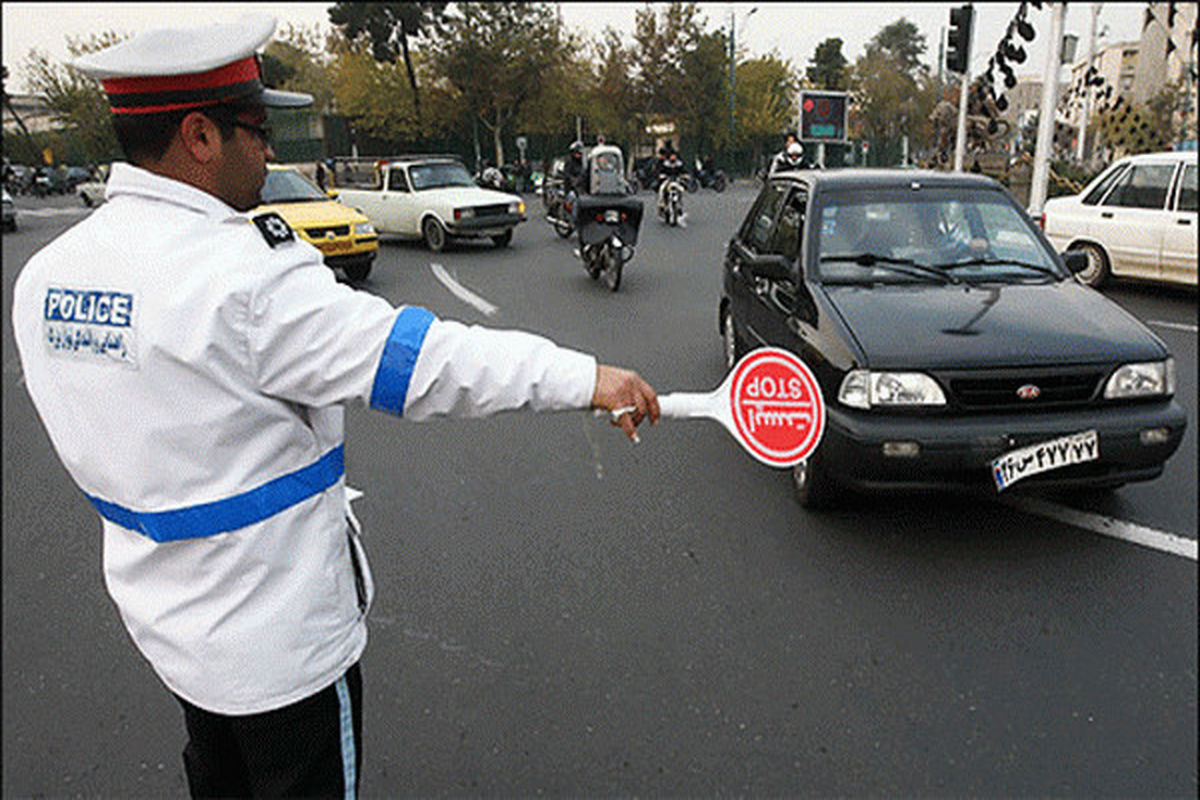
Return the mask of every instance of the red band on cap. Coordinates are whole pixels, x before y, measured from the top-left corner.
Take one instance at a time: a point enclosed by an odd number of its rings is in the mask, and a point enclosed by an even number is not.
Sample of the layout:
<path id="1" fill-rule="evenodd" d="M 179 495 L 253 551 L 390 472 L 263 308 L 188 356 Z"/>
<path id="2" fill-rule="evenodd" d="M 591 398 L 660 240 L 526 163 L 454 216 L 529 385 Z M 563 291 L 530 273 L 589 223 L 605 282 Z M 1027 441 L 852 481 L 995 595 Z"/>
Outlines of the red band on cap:
<path id="1" fill-rule="evenodd" d="M 198 90 L 218 88 L 260 78 L 257 60 L 251 56 L 205 72 L 166 76 L 111 78 L 101 81 L 106 93 L 119 95 L 186 90 Z"/>

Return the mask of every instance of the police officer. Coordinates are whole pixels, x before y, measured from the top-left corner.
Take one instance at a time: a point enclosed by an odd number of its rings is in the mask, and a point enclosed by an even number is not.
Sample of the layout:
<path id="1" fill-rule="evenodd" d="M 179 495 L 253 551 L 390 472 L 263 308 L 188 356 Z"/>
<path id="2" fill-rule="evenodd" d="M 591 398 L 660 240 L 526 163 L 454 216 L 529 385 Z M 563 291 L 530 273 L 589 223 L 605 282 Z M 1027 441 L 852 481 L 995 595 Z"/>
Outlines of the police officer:
<path id="1" fill-rule="evenodd" d="M 78 60 L 76 66 L 103 83 L 128 162 L 113 165 L 104 206 L 29 259 L 15 284 L 13 322 L 26 385 L 60 459 L 103 520 L 105 581 L 133 641 L 183 708 L 188 740 L 183 760 L 193 796 L 352 796 L 357 793 L 361 751 L 361 680 L 358 663 L 366 643 L 365 617 L 373 592 L 370 574 L 348 504 L 343 455 L 344 407 L 353 403 L 417 421 L 439 415 L 480 416 L 507 409 L 607 409 L 631 439 L 643 418 L 658 419 L 657 395 L 640 377 L 528 333 L 470 327 L 338 285 L 316 249 L 301 241 L 275 213 L 253 214 L 272 153 L 266 106 L 304 106 L 312 98 L 263 89 L 256 52 L 275 30 L 273 18 L 245 18 L 238 23 L 151 32 Z"/>
<path id="2" fill-rule="evenodd" d="M 780 171 L 800 169 L 804 166 L 803 155 L 803 147 L 794 133 L 788 132 L 784 148 L 773 157 L 767 175 L 772 175 Z"/>

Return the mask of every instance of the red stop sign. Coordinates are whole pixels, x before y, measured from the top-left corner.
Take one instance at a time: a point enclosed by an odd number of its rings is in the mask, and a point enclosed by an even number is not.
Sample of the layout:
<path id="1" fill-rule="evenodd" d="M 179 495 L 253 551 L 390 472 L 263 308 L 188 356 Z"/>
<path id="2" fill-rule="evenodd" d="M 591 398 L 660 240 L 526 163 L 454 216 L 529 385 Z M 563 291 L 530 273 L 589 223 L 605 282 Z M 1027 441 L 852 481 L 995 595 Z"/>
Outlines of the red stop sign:
<path id="1" fill-rule="evenodd" d="M 825 410 L 820 389 L 814 376 L 807 366 L 791 352 L 776 348 L 764 348 L 751 352 L 737 364 L 729 382 L 729 397 L 735 437 L 759 461 L 775 467 L 789 467 L 807 459 L 819 444 L 825 425 Z"/>

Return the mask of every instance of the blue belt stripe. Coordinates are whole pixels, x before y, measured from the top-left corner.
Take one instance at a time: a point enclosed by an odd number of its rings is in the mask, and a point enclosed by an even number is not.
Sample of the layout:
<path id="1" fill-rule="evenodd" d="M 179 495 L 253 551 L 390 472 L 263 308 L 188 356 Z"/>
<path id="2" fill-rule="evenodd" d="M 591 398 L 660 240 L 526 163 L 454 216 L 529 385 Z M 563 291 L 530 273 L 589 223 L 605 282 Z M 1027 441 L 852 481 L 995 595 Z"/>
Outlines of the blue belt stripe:
<path id="1" fill-rule="evenodd" d="M 407 391 L 415 363 L 427 332 L 435 317 L 430 311 L 417 307 L 406 307 L 397 316 L 385 345 L 375 377 L 369 404 L 371 408 L 399 416 L 403 414 Z"/>
<path id="2" fill-rule="evenodd" d="M 86 495 L 102 517 L 124 528 L 140 532 L 156 542 L 166 542 L 206 537 L 243 528 L 267 519 L 298 503 L 323 492 L 338 481 L 344 473 L 344 447 L 339 445 L 312 464 L 241 494 L 221 500 L 168 511 L 154 512 L 137 512 L 90 495 Z"/>

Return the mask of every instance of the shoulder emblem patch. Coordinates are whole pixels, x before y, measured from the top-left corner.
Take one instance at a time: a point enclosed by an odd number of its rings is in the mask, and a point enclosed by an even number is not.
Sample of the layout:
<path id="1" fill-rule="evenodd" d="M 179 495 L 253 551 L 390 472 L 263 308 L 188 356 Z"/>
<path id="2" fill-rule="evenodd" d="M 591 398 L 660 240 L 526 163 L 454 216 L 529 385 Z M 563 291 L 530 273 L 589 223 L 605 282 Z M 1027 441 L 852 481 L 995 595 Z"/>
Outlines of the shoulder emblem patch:
<path id="1" fill-rule="evenodd" d="M 294 232 L 285 220 L 278 214 L 273 211 L 255 216 L 252 220 L 270 247 L 274 248 L 283 243 L 295 240 Z"/>

